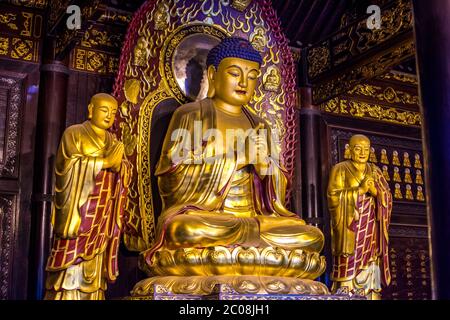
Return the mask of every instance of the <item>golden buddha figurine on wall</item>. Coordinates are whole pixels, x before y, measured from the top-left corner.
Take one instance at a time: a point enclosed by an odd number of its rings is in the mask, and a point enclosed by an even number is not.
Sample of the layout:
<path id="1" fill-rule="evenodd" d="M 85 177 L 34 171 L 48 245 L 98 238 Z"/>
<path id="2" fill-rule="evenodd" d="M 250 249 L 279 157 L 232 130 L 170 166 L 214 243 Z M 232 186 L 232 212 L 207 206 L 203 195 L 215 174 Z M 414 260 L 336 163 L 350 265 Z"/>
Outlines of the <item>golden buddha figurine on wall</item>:
<path id="1" fill-rule="evenodd" d="M 116 99 L 108 94 L 101 93 L 93 96 L 88 107 L 89 120 L 81 124 L 71 126 L 65 130 L 56 156 L 55 173 L 55 199 L 53 204 L 52 221 L 54 236 L 53 244 L 46 268 L 47 274 L 45 300 L 97 300 L 104 299 L 108 281 L 114 281 L 118 274 L 117 256 L 118 252 L 123 212 L 129 180 L 129 164 L 123 157 L 124 145 L 107 130 L 113 125 L 118 106 Z"/>
<path id="2" fill-rule="evenodd" d="M 279 161 L 277 147 L 271 148 L 273 134 L 268 124 L 245 107 L 250 101 L 260 77 L 262 58 L 248 41 L 240 38 L 226 38 L 211 50 L 207 58 L 208 98 L 179 107 L 172 116 L 156 171 L 159 189 L 163 204 L 162 213 L 158 220 L 155 243 L 143 256 L 148 274 L 154 276 L 166 276 L 173 290 L 174 282 L 189 278 L 193 292 L 201 293 L 199 283 L 221 275 L 218 281 L 231 282 L 229 277 L 249 276 L 260 279 L 266 276 L 289 277 L 293 279 L 315 279 L 324 271 L 325 263 L 320 255 L 324 242 L 324 236 L 318 228 L 310 226 L 284 206 L 286 186 L 288 182 L 285 170 Z M 135 285 L 134 293 L 145 292 L 152 284 L 164 282 L 162 277 L 154 277 Z"/>
<path id="3" fill-rule="evenodd" d="M 331 217 L 333 268 L 331 279 L 333 283 L 332 292 L 347 292 L 365 296 L 371 299 L 379 299 L 382 285 L 387 286 L 391 279 L 389 267 L 388 242 L 388 230 L 392 207 L 392 196 L 387 182 L 381 170 L 375 165 L 368 162 L 370 151 L 370 140 L 364 135 L 354 135 L 350 140 L 351 160 L 344 161 L 334 166 L 331 171 L 328 188 L 328 204 Z"/>

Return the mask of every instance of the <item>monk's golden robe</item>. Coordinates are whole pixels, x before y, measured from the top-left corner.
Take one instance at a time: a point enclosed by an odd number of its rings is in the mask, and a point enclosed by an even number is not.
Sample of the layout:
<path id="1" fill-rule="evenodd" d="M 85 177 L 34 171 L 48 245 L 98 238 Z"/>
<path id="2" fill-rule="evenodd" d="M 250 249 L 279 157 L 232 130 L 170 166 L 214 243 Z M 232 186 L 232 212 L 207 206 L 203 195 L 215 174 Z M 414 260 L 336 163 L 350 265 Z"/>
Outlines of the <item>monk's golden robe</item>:
<path id="1" fill-rule="evenodd" d="M 360 174 L 350 160 L 338 164 L 332 169 L 328 191 L 328 201 L 332 224 L 332 250 L 334 265 L 331 280 L 339 282 L 353 280 L 357 287 L 376 290 L 380 289 L 380 283 L 373 283 L 375 278 L 380 279 L 383 284 L 388 285 L 391 279 L 389 267 L 388 242 L 389 242 L 388 231 L 392 207 L 392 198 L 387 181 L 378 167 L 367 162 L 364 174 Z M 377 197 L 367 194 L 359 195 L 358 188 L 366 176 L 373 177 L 377 193 Z M 377 270 L 368 270 L 374 265 L 378 265 Z"/>
<path id="2" fill-rule="evenodd" d="M 144 253 L 146 263 L 150 265 L 155 252 L 162 247 L 173 249 L 184 247 L 234 246 L 279 247 L 290 250 L 299 249 L 314 252 L 320 252 L 323 246 L 323 235 L 319 229 L 309 226 L 295 214 L 286 209 L 284 205 L 284 197 L 287 183 L 286 172 L 278 162 L 276 153 L 269 156 L 269 174 L 260 174 L 253 165 L 239 165 L 236 153 L 230 156 L 210 140 L 197 144 L 193 141 L 187 143 L 180 137 L 172 134 L 176 129 L 187 130 L 193 140 L 196 121 L 201 121 L 200 138 L 210 129 L 219 127 L 217 111 L 211 99 L 204 100 L 184 105 L 177 109 L 172 118 L 156 170 L 159 188 L 163 204 L 162 214 L 159 218 L 154 246 Z M 268 133 L 268 145 L 271 146 L 269 125 L 243 107 L 243 113 L 248 120 L 250 128 L 265 128 Z M 182 156 L 175 159 L 173 155 L 181 150 Z M 203 150 L 195 150 L 194 145 L 200 145 Z"/>
<path id="3" fill-rule="evenodd" d="M 47 264 L 46 299 L 68 299 L 72 300 L 89 299 L 93 300 L 104 299 L 104 292 L 107 286 L 106 281 L 114 281 L 118 274 L 117 258 L 122 222 L 123 210 L 125 206 L 127 187 L 129 180 L 129 169 L 127 161 L 122 161 L 121 172 L 117 173 L 102 169 L 103 159 L 116 140 L 111 133 L 107 132 L 104 142 L 97 136 L 91 127 L 90 122 L 86 122 L 69 127 L 64 133 L 56 158 L 55 172 L 56 176 L 55 187 L 55 196 L 52 215 L 52 223 L 54 227 L 54 239 L 52 249 Z"/>

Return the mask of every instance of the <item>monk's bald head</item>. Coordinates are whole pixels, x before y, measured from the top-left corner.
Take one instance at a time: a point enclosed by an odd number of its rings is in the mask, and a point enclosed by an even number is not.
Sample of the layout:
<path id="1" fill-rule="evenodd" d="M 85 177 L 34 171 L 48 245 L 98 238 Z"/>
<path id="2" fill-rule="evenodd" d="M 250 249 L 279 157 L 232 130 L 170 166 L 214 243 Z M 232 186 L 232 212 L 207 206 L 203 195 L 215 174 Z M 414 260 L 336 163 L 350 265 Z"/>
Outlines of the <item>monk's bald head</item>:
<path id="1" fill-rule="evenodd" d="M 105 93 L 98 93 L 91 97 L 90 103 L 94 105 L 95 106 L 99 106 L 103 104 L 107 104 L 109 106 L 116 106 L 117 109 L 118 102 L 112 95 Z"/>
<path id="2" fill-rule="evenodd" d="M 99 128 L 104 129 L 109 129 L 113 125 L 118 106 L 117 100 L 112 96 L 108 94 L 104 93 L 98 93 L 92 97 L 90 103 L 88 107 L 89 118 L 92 124 Z"/>
<path id="3" fill-rule="evenodd" d="M 368 161 L 370 153 L 370 142 L 369 138 L 363 135 L 359 134 L 352 136 L 349 142 L 350 148 L 351 158 L 353 162 L 360 163 L 365 163 Z"/>
<path id="4" fill-rule="evenodd" d="M 368 137 L 364 135 L 360 134 L 357 134 L 352 136 L 349 142 L 350 147 L 352 148 L 358 144 L 362 143 L 370 146 L 370 141 Z"/>

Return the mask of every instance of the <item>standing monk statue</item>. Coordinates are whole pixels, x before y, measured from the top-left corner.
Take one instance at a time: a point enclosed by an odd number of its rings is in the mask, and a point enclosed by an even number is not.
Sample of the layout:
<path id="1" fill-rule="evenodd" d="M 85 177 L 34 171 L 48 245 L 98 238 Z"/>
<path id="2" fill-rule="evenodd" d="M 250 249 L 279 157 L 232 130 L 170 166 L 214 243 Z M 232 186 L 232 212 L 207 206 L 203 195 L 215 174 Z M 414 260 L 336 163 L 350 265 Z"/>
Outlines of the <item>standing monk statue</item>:
<path id="1" fill-rule="evenodd" d="M 332 168 L 328 188 L 328 203 L 331 219 L 333 269 L 331 278 L 333 282 L 333 292 L 363 295 L 370 299 L 380 299 L 382 285 L 387 286 L 391 280 L 389 266 L 388 243 L 388 229 L 390 221 L 392 206 L 392 196 L 387 182 L 382 172 L 376 165 L 368 163 L 370 152 L 370 141 L 365 135 L 354 135 L 349 142 L 350 147 L 351 159 L 337 164 Z"/>
<path id="2" fill-rule="evenodd" d="M 53 245 L 46 267 L 47 274 L 45 300 L 97 300 L 104 299 L 108 281 L 114 281 L 118 274 L 117 256 L 119 245 L 123 210 L 125 206 L 127 187 L 129 180 L 129 164 L 123 157 L 124 145 L 107 130 L 113 125 L 118 106 L 116 99 L 108 94 L 101 93 L 93 96 L 88 107 L 89 120 L 81 124 L 71 126 L 65 130 L 57 154 L 55 168 L 55 195 L 52 216 L 54 235 Z"/>

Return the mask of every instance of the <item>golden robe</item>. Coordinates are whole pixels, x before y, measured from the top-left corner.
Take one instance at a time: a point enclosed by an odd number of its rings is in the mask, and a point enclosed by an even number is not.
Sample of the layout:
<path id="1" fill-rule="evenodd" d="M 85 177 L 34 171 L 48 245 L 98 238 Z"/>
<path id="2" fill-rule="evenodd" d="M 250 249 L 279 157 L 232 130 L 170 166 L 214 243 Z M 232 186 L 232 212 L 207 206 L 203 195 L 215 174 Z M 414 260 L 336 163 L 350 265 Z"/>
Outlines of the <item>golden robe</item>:
<path id="1" fill-rule="evenodd" d="M 127 161 L 122 161 L 121 173 L 115 173 L 109 170 L 102 170 L 103 160 L 109 149 L 113 147 L 115 141 L 112 133 L 106 132 L 105 141 L 101 141 L 92 129 L 91 124 L 87 121 L 67 128 L 63 135 L 57 154 L 55 168 L 55 196 L 52 215 L 52 224 L 54 228 L 54 239 L 52 249 L 47 264 L 46 299 L 103 299 L 107 280 L 114 281 L 118 275 L 117 260 L 122 219 L 129 179 L 129 169 Z"/>
<path id="2" fill-rule="evenodd" d="M 195 214 L 196 218 L 185 218 L 191 222 L 196 220 L 199 226 L 211 224 L 217 229 L 217 236 L 204 243 L 198 243 L 195 247 L 202 247 L 209 242 L 213 245 L 258 245 L 253 241 L 263 233 L 261 237 L 268 244 L 281 242 L 289 249 L 301 247 L 306 250 L 320 252 L 323 245 L 323 234 L 316 228 L 309 226 L 295 214 L 286 209 L 284 205 L 287 182 L 286 171 L 277 160 L 279 155 L 274 149 L 269 159 L 269 174 L 261 175 L 251 166 L 239 170 L 236 153 L 231 157 L 224 154 L 211 140 L 195 143 L 195 121 L 201 121 L 200 138 L 210 129 L 217 128 L 216 110 L 211 99 L 206 99 L 181 106 L 174 113 L 163 145 L 161 157 L 156 168 L 159 189 L 163 204 L 162 213 L 158 220 L 155 243 L 144 255 L 146 263 L 150 265 L 154 253 L 163 246 L 167 233 L 173 232 L 167 228 L 173 220 Z M 226 210 L 226 198 L 234 195 L 229 191 L 233 187 L 251 190 L 253 210 L 246 217 L 235 214 L 230 218 L 229 211 L 235 209 Z M 253 128 L 262 128 L 268 131 L 268 145 L 271 145 L 271 131 L 266 122 L 243 107 L 244 113 Z M 187 130 L 193 142 L 187 143 L 179 136 L 170 136 L 177 129 Z M 173 159 L 174 150 L 179 150 L 183 156 Z M 200 226 L 198 230 L 199 240 L 203 237 Z M 200 163 L 194 163 L 200 159 L 209 159 Z M 271 230 L 264 230 L 268 224 L 272 226 Z M 249 180 L 250 184 L 238 185 Z M 178 225 L 183 226 L 182 220 Z"/>
<path id="3" fill-rule="evenodd" d="M 380 267 L 382 284 L 388 285 L 391 279 L 389 264 L 388 245 L 389 241 L 388 230 L 392 208 L 392 196 L 387 182 L 380 169 L 375 165 L 367 163 L 364 176 L 360 176 L 351 160 L 347 160 L 336 165 L 331 172 L 327 193 L 329 209 L 331 216 L 332 250 L 334 261 L 333 271 L 331 277 L 332 281 L 345 281 L 353 279 L 363 270 L 368 270 L 370 263 L 377 263 Z M 360 196 L 358 189 L 365 176 L 373 177 L 377 191 L 377 197 L 366 194 Z"/>

